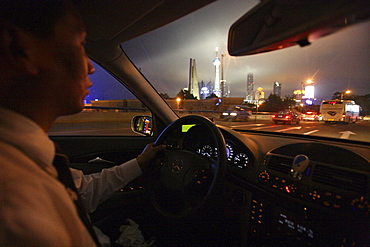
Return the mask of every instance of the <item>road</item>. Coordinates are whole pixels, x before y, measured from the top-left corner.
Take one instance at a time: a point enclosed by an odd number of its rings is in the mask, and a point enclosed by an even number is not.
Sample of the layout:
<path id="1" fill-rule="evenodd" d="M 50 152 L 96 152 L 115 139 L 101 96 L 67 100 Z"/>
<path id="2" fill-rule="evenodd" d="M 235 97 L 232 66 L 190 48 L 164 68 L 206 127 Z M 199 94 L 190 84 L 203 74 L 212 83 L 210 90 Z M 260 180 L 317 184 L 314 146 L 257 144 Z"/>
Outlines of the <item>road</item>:
<path id="1" fill-rule="evenodd" d="M 310 135 L 322 136 L 336 138 L 346 139 L 370 142 L 370 121 L 361 121 L 354 124 L 326 124 L 322 122 L 314 121 L 302 121 L 297 125 L 290 125 L 282 123 L 278 124 L 275 124 L 271 121 L 261 121 L 237 122 L 229 122 L 218 120 L 216 120 L 216 123 L 221 125 L 235 129 L 258 130 L 262 131 L 275 132 L 291 133 L 293 134 Z"/>
<path id="2" fill-rule="evenodd" d="M 267 120 L 252 120 L 245 122 L 229 122 L 216 119 L 214 123 L 235 129 L 257 130 L 264 131 L 289 133 L 305 135 L 325 136 L 326 137 L 338 138 L 370 142 L 370 121 L 361 121 L 354 124 L 324 124 L 323 122 L 313 121 L 301 121 L 299 125 L 275 124 L 271 121 Z M 129 121 L 112 121 L 110 122 L 92 122 L 60 124 L 56 124 L 49 133 L 51 135 L 111 135 L 109 136 L 116 135 L 138 135 L 133 133 Z"/>

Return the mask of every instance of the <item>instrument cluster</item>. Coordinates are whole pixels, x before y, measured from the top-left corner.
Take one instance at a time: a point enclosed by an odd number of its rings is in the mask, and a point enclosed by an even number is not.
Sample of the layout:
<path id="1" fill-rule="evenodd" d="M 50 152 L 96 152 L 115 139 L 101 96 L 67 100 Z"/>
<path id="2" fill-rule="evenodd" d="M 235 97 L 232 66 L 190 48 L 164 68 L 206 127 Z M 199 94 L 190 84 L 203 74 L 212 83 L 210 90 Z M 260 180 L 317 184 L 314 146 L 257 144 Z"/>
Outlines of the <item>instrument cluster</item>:
<path id="1" fill-rule="evenodd" d="M 228 141 L 226 141 L 226 151 L 228 163 L 228 165 L 242 169 L 249 167 L 251 160 L 250 155 L 243 151 L 233 143 Z M 217 158 L 218 153 L 216 148 L 209 144 L 205 144 L 197 148 L 196 152 L 201 155 L 208 158 Z"/>
<path id="2" fill-rule="evenodd" d="M 214 140 L 212 136 L 203 126 L 199 125 L 200 126 L 193 126 L 184 133 L 186 133 L 183 138 L 181 146 L 185 149 L 190 151 L 195 152 L 209 159 L 216 159 L 218 156 L 218 151 Z M 241 169 L 245 169 L 249 167 L 253 160 L 252 154 L 246 145 L 223 130 L 222 133 L 225 139 L 227 160 L 229 166 Z M 180 138 L 176 138 L 175 142 Z"/>
<path id="3" fill-rule="evenodd" d="M 249 167 L 251 160 L 251 159 L 250 155 L 235 144 L 233 142 L 227 141 L 226 140 L 226 144 L 227 158 L 230 166 L 236 167 L 242 169 Z"/>

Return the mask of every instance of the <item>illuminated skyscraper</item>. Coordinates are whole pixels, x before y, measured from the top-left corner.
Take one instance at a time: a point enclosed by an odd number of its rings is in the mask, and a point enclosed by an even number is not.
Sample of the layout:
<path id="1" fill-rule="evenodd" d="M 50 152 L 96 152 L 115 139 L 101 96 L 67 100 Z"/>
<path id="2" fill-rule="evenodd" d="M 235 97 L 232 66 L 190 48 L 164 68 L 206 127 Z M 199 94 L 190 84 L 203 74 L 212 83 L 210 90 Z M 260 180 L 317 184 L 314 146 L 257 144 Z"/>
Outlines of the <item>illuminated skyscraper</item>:
<path id="1" fill-rule="evenodd" d="M 208 82 L 206 86 L 203 80 L 200 82 L 200 99 L 206 99 L 206 97 L 208 97 L 212 91 L 210 87 L 211 87 L 211 82 Z"/>
<path id="2" fill-rule="evenodd" d="M 214 94 L 218 96 L 219 97 L 221 96 L 220 79 L 220 69 L 221 61 L 219 57 L 218 56 L 218 47 L 216 47 L 216 57 L 213 61 L 213 65 L 215 66 L 215 79 Z"/>
<path id="3" fill-rule="evenodd" d="M 276 81 L 275 80 L 273 87 L 273 94 L 277 95 L 277 96 L 281 97 L 281 90 L 282 84 Z"/>
<path id="4" fill-rule="evenodd" d="M 198 99 L 200 99 L 199 86 L 199 82 L 198 84 L 196 65 L 196 60 L 191 58 L 190 57 L 189 75 L 189 82 L 188 89 L 191 94 Z"/>
<path id="5" fill-rule="evenodd" d="M 254 85 L 253 74 L 249 73 L 247 76 L 247 88 L 246 97 L 246 101 L 251 102 L 254 100 Z"/>

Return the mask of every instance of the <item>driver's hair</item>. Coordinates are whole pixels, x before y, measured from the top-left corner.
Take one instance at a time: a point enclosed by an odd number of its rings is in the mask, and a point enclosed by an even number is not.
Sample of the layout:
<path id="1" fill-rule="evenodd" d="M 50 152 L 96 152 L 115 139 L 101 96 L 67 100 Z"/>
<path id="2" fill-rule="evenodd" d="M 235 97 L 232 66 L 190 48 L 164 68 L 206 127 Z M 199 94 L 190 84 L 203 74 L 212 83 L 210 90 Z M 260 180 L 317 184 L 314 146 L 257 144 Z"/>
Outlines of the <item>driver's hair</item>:
<path id="1" fill-rule="evenodd" d="M 66 3 L 69 1 L 63 0 L 0 0 L 0 29 L 3 22 L 10 22 L 15 25 L 28 31 L 37 36 L 41 38 L 47 38 L 53 35 L 54 27 L 58 19 L 62 18 L 66 11 Z"/>

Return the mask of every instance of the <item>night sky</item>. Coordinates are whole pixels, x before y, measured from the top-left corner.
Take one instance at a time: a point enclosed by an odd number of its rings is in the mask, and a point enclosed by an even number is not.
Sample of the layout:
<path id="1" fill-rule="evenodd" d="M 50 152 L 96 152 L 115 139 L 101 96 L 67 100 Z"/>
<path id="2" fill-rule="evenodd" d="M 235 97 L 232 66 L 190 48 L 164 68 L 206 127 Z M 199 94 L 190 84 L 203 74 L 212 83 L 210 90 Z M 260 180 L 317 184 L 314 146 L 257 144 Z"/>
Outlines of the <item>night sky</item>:
<path id="1" fill-rule="evenodd" d="M 225 78 L 230 89 L 232 97 L 246 97 L 246 89 L 247 73 L 254 73 L 254 90 L 262 86 L 266 97 L 271 93 L 274 80 L 282 83 L 282 97 L 292 95 L 293 91 L 300 88 L 302 80 L 313 79 L 316 87 L 315 95 L 318 100 L 331 99 L 333 93 L 339 91 L 352 90 L 353 94 L 359 95 L 370 94 L 370 20 L 316 41 L 304 48 L 298 46 L 264 54 L 241 57 L 230 57 L 227 52 L 227 44 L 228 30 L 231 25 L 259 1 L 241 0 L 236 1 L 220 0 L 209 6 L 159 29 L 125 43 L 121 46 L 128 55 L 159 92 L 165 93 L 174 98 L 181 88 L 187 87 L 189 72 L 189 62 L 190 58 L 196 59 L 198 80 L 207 83 L 211 80 L 214 84 L 214 67 L 212 63 L 215 56 L 215 47 L 219 48 L 219 56 L 225 54 Z M 112 84 L 112 78 L 108 77 L 106 73 L 97 68 L 97 72 L 91 76 L 94 85 L 87 100 L 100 99 L 119 99 L 131 97 L 117 87 Z M 109 87 L 101 86 L 109 82 Z"/>

